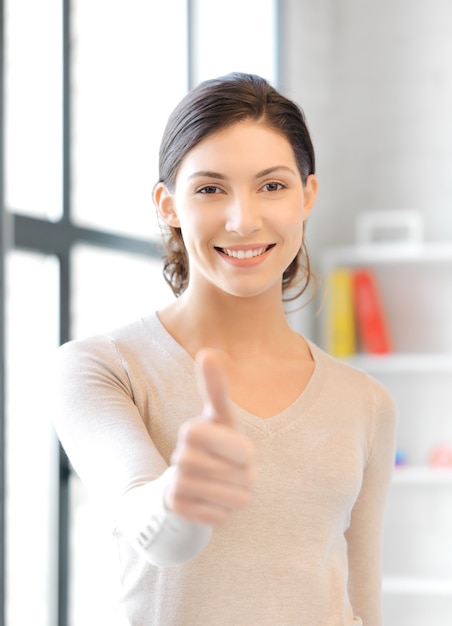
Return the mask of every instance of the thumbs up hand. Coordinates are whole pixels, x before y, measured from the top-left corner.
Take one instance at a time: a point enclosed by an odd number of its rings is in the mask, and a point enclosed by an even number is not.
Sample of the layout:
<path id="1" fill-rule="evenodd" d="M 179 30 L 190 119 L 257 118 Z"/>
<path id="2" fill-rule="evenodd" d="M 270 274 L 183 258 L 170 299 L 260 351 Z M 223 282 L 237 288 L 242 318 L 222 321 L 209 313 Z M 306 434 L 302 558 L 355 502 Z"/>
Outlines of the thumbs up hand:
<path id="1" fill-rule="evenodd" d="M 251 441 L 240 432 L 239 425 L 230 408 L 226 380 L 218 352 L 211 349 L 203 349 L 197 356 L 200 373 L 200 383 L 204 400 L 202 415 L 185 423 L 180 429 L 176 446 L 171 460 L 176 469 L 165 495 L 165 504 L 169 509 L 190 521 L 215 526 L 224 524 L 233 512 L 245 507 L 249 503 L 251 488 L 255 480 L 253 463 L 254 455 L 254 447 Z"/>

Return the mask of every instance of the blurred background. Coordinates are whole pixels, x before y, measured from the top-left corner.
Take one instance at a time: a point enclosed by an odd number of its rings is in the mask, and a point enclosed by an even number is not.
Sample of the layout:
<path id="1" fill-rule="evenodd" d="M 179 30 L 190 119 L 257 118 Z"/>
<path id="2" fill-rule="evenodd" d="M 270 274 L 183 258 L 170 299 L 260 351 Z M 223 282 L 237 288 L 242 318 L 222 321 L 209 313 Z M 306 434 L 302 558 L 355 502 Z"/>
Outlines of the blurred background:
<path id="1" fill-rule="evenodd" d="M 187 90 L 203 79 L 234 71 L 259 73 L 304 108 L 316 150 L 320 193 L 306 233 L 313 266 L 319 278 L 319 289 L 307 307 L 291 305 L 290 320 L 294 327 L 335 355 L 347 359 L 379 378 L 395 396 L 400 414 L 396 468 L 390 492 L 385 526 L 383 600 L 385 626 L 444 626 L 452 620 L 452 154 L 452 3 L 448 0 L 166 0 L 4 0 L 0 2 L 1 19 L 0 240 L 0 442 L 1 626 L 77 626 L 122 625 L 115 608 L 115 554 L 109 539 L 109 523 L 90 500 L 60 450 L 39 393 L 51 378 L 51 356 L 60 343 L 115 327 L 165 305 L 172 296 L 161 275 L 161 248 L 152 200 L 160 138 L 169 113 Z M 350 285 L 359 269 L 369 271 L 374 281 L 374 322 L 362 322 Z M 385 349 L 370 348 L 365 339 L 381 322 L 389 339 Z M 348 292 L 348 313 L 338 306 Z"/>

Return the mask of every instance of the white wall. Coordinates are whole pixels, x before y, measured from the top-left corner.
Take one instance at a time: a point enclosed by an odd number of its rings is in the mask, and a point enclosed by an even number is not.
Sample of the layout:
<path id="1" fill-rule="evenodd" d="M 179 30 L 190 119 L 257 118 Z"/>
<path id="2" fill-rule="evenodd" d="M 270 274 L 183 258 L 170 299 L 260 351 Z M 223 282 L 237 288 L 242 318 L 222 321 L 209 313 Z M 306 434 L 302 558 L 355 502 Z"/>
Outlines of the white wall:
<path id="1" fill-rule="evenodd" d="M 281 0 L 282 15 L 281 88 L 305 109 L 316 147 L 321 188 L 317 210 L 310 226 L 311 247 L 316 249 L 325 245 L 353 242 L 354 215 L 361 210 L 396 209 L 416 209 L 423 213 L 427 240 L 452 240 L 452 2 L 446 0 Z"/>

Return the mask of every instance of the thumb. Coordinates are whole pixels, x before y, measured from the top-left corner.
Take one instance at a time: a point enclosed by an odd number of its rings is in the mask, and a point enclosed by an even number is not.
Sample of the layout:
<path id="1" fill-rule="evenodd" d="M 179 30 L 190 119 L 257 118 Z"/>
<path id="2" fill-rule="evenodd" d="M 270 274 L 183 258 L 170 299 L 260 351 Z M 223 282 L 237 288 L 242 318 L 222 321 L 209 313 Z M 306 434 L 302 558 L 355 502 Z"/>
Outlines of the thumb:
<path id="1" fill-rule="evenodd" d="M 204 348 L 197 353 L 196 358 L 196 362 L 199 368 L 201 390 L 204 401 L 204 407 L 203 414 L 206 419 L 212 420 L 232 427 L 236 427 L 236 422 L 232 414 L 229 398 L 228 388 L 225 370 L 222 360 L 221 352 L 217 350 L 209 348 Z"/>

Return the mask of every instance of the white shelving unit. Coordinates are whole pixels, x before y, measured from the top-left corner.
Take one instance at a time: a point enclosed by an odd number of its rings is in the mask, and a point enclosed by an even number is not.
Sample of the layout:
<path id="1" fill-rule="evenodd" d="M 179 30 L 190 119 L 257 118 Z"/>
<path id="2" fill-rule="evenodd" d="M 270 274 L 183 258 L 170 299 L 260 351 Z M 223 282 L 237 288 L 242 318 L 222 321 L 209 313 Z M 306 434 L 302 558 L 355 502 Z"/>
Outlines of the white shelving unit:
<path id="1" fill-rule="evenodd" d="M 389 355 L 375 355 L 357 354 L 346 361 L 368 372 L 383 383 L 393 395 L 399 408 L 398 438 L 397 444 L 407 457 L 406 464 L 395 468 L 387 506 L 384 541 L 383 622 L 386 626 L 450 626 L 452 617 L 452 468 L 435 468 L 430 465 L 430 455 L 435 446 L 442 444 L 452 445 L 452 243 L 415 243 L 397 244 L 371 244 L 330 248 L 323 254 L 321 271 L 324 277 L 334 268 L 343 267 L 349 268 L 368 267 L 375 273 L 395 352 Z M 324 322 L 323 339 L 327 335 Z"/>
<path id="2" fill-rule="evenodd" d="M 413 243 L 409 242 L 404 244 L 383 243 L 361 244 L 331 248 L 324 253 L 323 260 L 324 266 L 335 266 L 339 264 L 348 265 L 373 264 L 388 264 L 393 265 L 397 263 L 415 264 L 446 263 L 452 262 L 452 243 Z"/>
<path id="3" fill-rule="evenodd" d="M 403 466 L 399 467 L 396 467 L 393 477 L 393 486 L 399 485 L 403 486 L 414 485 L 412 486 L 429 485 L 442 485 L 452 487 L 452 468 L 441 468 L 425 466 Z"/>
<path id="4" fill-rule="evenodd" d="M 423 596 L 421 595 L 444 596 L 452 598 L 452 578 L 448 580 L 413 578 L 392 578 L 386 577 L 383 582 L 383 592 L 387 594 L 405 595 L 409 596 L 414 595 Z"/>
<path id="5" fill-rule="evenodd" d="M 384 355 L 358 355 L 347 360 L 353 365 L 360 368 L 373 373 L 387 373 L 391 372 L 418 373 L 426 372 L 449 373 L 452 375 L 452 354 L 404 353 Z"/>

